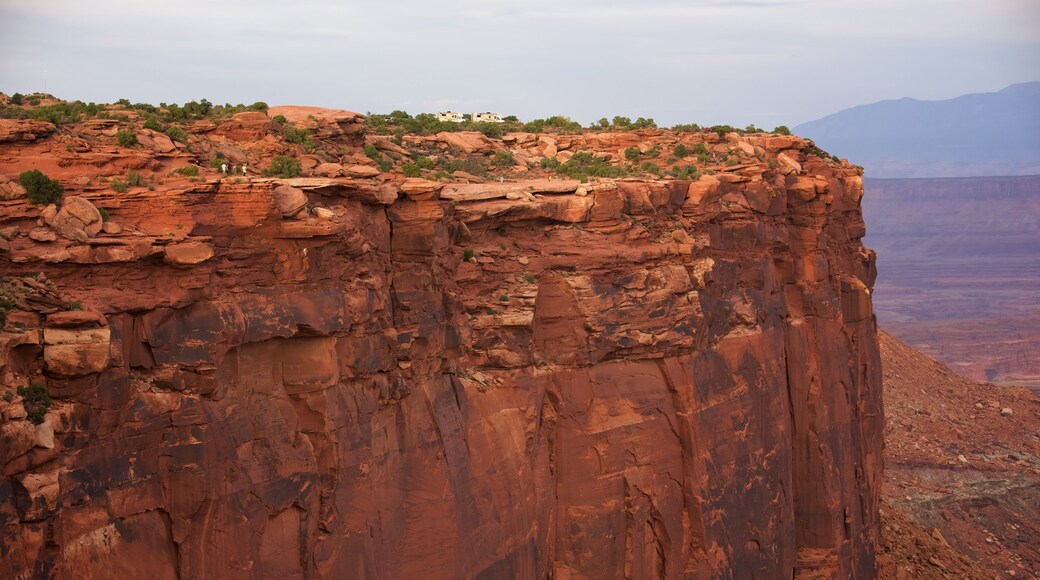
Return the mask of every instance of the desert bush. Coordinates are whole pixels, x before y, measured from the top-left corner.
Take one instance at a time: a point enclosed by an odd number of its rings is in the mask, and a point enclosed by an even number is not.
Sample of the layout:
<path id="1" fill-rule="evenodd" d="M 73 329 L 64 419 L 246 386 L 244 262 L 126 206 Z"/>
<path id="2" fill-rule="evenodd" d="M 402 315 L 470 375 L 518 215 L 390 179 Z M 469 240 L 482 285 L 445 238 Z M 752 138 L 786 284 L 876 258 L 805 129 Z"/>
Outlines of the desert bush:
<path id="1" fill-rule="evenodd" d="M 649 173 L 659 176 L 661 175 L 661 170 L 657 163 L 652 162 L 648 161 L 642 164 L 641 169 Z"/>
<path id="2" fill-rule="evenodd" d="M 636 147 L 632 146 L 625 149 L 624 153 L 625 157 L 629 162 L 636 163 L 640 160 L 641 156 L 640 150 Z"/>
<path id="3" fill-rule="evenodd" d="M 22 105 L 24 102 L 24 98 L 22 94 L 15 92 L 11 98 L 11 102 L 15 105 Z"/>
<path id="4" fill-rule="evenodd" d="M 124 147 L 130 147 L 137 144 L 136 135 L 131 131 L 126 130 L 122 130 L 117 132 L 116 137 L 119 144 Z"/>
<path id="5" fill-rule="evenodd" d="M 625 168 L 610 165 L 605 159 L 598 157 L 587 151 L 579 151 L 565 163 L 561 163 L 556 159 L 543 159 L 541 167 L 584 182 L 590 177 L 621 177 L 628 174 Z"/>
<path id="6" fill-rule="evenodd" d="M 145 180 L 141 174 L 135 171 L 130 171 L 127 176 L 127 183 L 129 186 L 138 187 L 145 185 Z"/>
<path id="7" fill-rule="evenodd" d="M 63 187 L 56 181 L 51 179 L 38 170 L 30 170 L 20 174 L 18 180 L 21 185 L 26 189 L 27 195 L 32 203 L 44 205 L 53 203 L 58 204 L 63 193 Z"/>
<path id="8" fill-rule="evenodd" d="M 144 123 L 143 127 L 157 132 L 161 132 L 162 128 L 158 120 L 153 117 L 149 117 Z"/>
<path id="9" fill-rule="evenodd" d="M 498 151 L 491 160 L 491 164 L 497 167 L 511 167 L 515 165 L 514 153 L 508 149 L 503 151 Z"/>
<path id="10" fill-rule="evenodd" d="M 474 250 L 467 248 L 468 249 L 464 250 L 463 256 L 463 260 L 468 262 L 473 260 L 475 256 L 475 254 Z"/>
<path id="11" fill-rule="evenodd" d="M 784 125 L 780 125 L 773 129 L 773 133 L 781 135 L 791 135 L 791 131 L 788 127 Z"/>
<path id="12" fill-rule="evenodd" d="M 670 174 L 677 179 L 682 179 L 697 180 L 701 175 L 695 166 L 687 165 L 679 165 L 672 168 Z"/>
<path id="13" fill-rule="evenodd" d="M 289 142 L 301 145 L 305 150 L 310 151 L 316 147 L 309 131 L 305 129 L 301 129 L 290 126 L 285 127 L 285 137 Z"/>
<path id="14" fill-rule="evenodd" d="M 689 153 L 689 152 L 685 145 L 681 143 L 674 148 L 674 155 L 679 158 L 686 157 Z"/>
<path id="15" fill-rule="evenodd" d="M 110 183 L 110 187 L 115 191 L 119 193 L 126 193 L 128 190 L 128 185 L 124 182 L 117 178 L 113 178 Z"/>
<path id="16" fill-rule="evenodd" d="M 23 407 L 28 415 L 28 419 L 37 425 L 43 423 L 46 414 L 53 403 L 46 388 L 42 383 L 33 383 L 29 386 L 18 387 L 17 392 L 22 398 Z"/>
<path id="17" fill-rule="evenodd" d="M 178 127 L 174 126 L 169 128 L 164 132 L 171 140 L 182 143 L 186 142 L 187 137 L 187 133 L 182 129 Z"/>
<path id="18" fill-rule="evenodd" d="M 676 132 L 701 132 L 701 125 L 694 123 L 690 124 L 680 124 L 674 125 L 671 129 Z"/>
<path id="19" fill-rule="evenodd" d="M 406 162 L 401 167 L 403 174 L 407 177 L 421 177 L 421 169 L 413 162 Z"/>
<path id="20" fill-rule="evenodd" d="M 199 175 L 199 167 L 195 165 L 189 165 L 184 167 L 183 167 L 172 170 L 171 173 L 190 177 L 195 177 Z"/>
<path id="21" fill-rule="evenodd" d="M 271 165 L 262 171 L 262 175 L 269 177 L 275 176 L 285 178 L 290 178 L 299 176 L 302 171 L 301 162 L 297 158 L 284 155 L 278 155 L 272 161 Z"/>

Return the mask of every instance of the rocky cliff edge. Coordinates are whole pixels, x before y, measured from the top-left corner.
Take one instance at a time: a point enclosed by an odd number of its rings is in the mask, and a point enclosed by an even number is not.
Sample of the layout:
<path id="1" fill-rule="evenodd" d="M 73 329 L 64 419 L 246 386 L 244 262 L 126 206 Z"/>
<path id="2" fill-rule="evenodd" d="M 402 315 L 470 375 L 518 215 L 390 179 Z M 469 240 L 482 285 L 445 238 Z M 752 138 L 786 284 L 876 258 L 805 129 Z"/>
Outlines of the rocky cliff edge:
<path id="1" fill-rule="evenodd" d="M 316 157 L 272 133 L 269 116 L 252 112 L 190 126 L 185 144 L 126 121 L 96 120 L 58 127 L 41 121 L 0 120 L 0 253 L 7 318 L 0 337 L 0 577 L 613 578 L 871 577 L 875 572 L 883 424 L 878 342 L 870 298 L 875 256 L 862 246 L 861 169 L 816 154 L 810 142 L 788 135 L 647 131 L 616 133 L 405 136 L 400 145 L 366 131 L 360 115 L 314 110 L 297 116 L 319 143 Z M 630 146 L 646 153 L 679 145 L 705 150 L 691 178 L 550 179 L 540 159 L 568 160 L 582 150 L 618 166 Z M 404 177 L 396 147 L 462 158 L 511 151 L 514 163 L 498 174 Z M 204 165 L 217 150 L 238 166 L 259 167 L 281 152 L 303 158 L 302 178 L 224 177 Z M 62 206 L 33 206 L 17 189 L 18 173 L 38 167 L 66 185 Z M 146 181 L 115 192 L 110 180 L 134 169 Z M 377 145 L 392 165 L 377 167 L 364 145 Z M 115 144 L 116 131 L 137 131 L 132 149 Z M 33 399 L 32 386 L 43 386 L 53 404 Z M 195 164 L 204 166 L 197 177 L 174 171 Z"/>

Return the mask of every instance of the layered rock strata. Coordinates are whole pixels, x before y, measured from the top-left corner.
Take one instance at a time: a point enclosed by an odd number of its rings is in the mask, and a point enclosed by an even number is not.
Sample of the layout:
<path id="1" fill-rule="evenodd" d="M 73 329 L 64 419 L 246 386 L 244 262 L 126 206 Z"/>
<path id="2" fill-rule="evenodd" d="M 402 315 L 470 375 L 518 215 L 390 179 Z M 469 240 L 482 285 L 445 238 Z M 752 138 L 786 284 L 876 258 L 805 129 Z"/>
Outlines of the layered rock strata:
<path id="1" fill-rule="evenodd" d="M 85 230 L 38 242 L 27 233 L 47 224 L 33 207 L 15 200 L 0 262 L 6 274 L 61 289 L 61 300 L 19 298 L 0 340 L 5 387 L 42 379 L 55 403 L 38 426 L 26 418 L 19 398 L 0 402 L 0 576 L 221 578 L 706 578 L 871 577 L 875 569 L 883 426 L 878 345 L 870 298 L 875 256 L 862 246 L 861 171 L 803 154 L 800 139 L 781 138 L 783 147 L 757 141 L 761 162 L 689 181 L 542 181 L 447 186 L 422 180 L 370 182 L 353 178 L 207 180 L 120 197 L 117 234 Z M 64 299 L 82 303 L 84 315 L 68 314 Z"/>

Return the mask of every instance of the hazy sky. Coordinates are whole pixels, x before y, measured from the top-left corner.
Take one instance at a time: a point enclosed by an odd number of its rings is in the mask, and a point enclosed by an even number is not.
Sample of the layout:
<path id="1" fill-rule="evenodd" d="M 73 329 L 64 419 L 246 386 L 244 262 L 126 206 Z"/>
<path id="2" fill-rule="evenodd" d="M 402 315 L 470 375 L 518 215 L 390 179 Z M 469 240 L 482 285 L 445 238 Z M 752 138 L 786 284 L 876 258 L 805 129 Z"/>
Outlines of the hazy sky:
<path id="1" fill-rule="evenodd" d="M 1012 83 L 1040 80 L 1040 0 L 737 0 L 733 1 L 451 0 L 317 0 L 232 2 L 220 0 L 0 0 L 0 91 L 25 93 L 45 89 L 62 98 L 88 101 L 181 102 L 206 98 L 212 102 L 320 105 L 363 112 L 462 110 L 489 110 L 528 119 L 562 113 L 584 123 L 615 115 L 652 117 L 659 123 L 795 125 L 853 106 L 891 98 L 948 99 L 965 93 L 997 91 Z"/>

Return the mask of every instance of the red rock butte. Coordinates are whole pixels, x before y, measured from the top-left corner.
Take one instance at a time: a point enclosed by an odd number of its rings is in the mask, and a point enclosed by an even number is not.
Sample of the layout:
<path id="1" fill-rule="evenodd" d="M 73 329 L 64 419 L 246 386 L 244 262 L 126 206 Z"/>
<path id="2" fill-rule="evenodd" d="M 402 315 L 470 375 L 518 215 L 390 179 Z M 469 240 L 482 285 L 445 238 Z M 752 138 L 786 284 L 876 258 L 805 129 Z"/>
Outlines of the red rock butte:
<path id="1" fill-rule="evenodd" d="M 139 118 L 86 120 L 58 127 L 46 121 L 0 119 L 0 265 L 10 306 L 0 344 L 0 463 L 0 576 L 78 578 L 867 578 L 875 575 L 883 427 L 878 337 L 871 302 L 875 255 L 862 245 L 862 169 L 813 153 L 812 142 L 793 136 L 656 130 L 543 134 L 440 133 L 392 140 L 366 129 L 364 117 L 343 111 L 284 107 L 185 124 L 184 142 L 142 127 Z M 619 167 L 630 147 L 647 156 L 681 146 L 707 151 L 692 177 L 549 178 L 540 160 L 566 161 L 582 150 Z M 482 162 L 508 151 L 514 166 L 482 176 L 469 171 L 405 178 L 400 167 L 415 153 Z M 39 168 L 66 188 L 61 207 L 33 205 L 16 184 L 19 173 Z M 283 179 L 256 175 L 278 153 L 301 160 L 302 176 Z M 284 140 L 272 119 L 279 114 L 311 134 L 313 150 Z M 25 386 L 43 384 L 54 402 L 36 425 Z M 232 178 L 206 168 L 216 153 L 248 174 Z M 117 192 L 111 183 L 133 169 L 145 180 Z M 119 146 L 119 130 L 135 131 L 137 146 Z M 365 144 L 385 155 L 389 171 L 364 153 Z M 202 168 L 196 178 L 174 172 L 197 162 Z"/>

